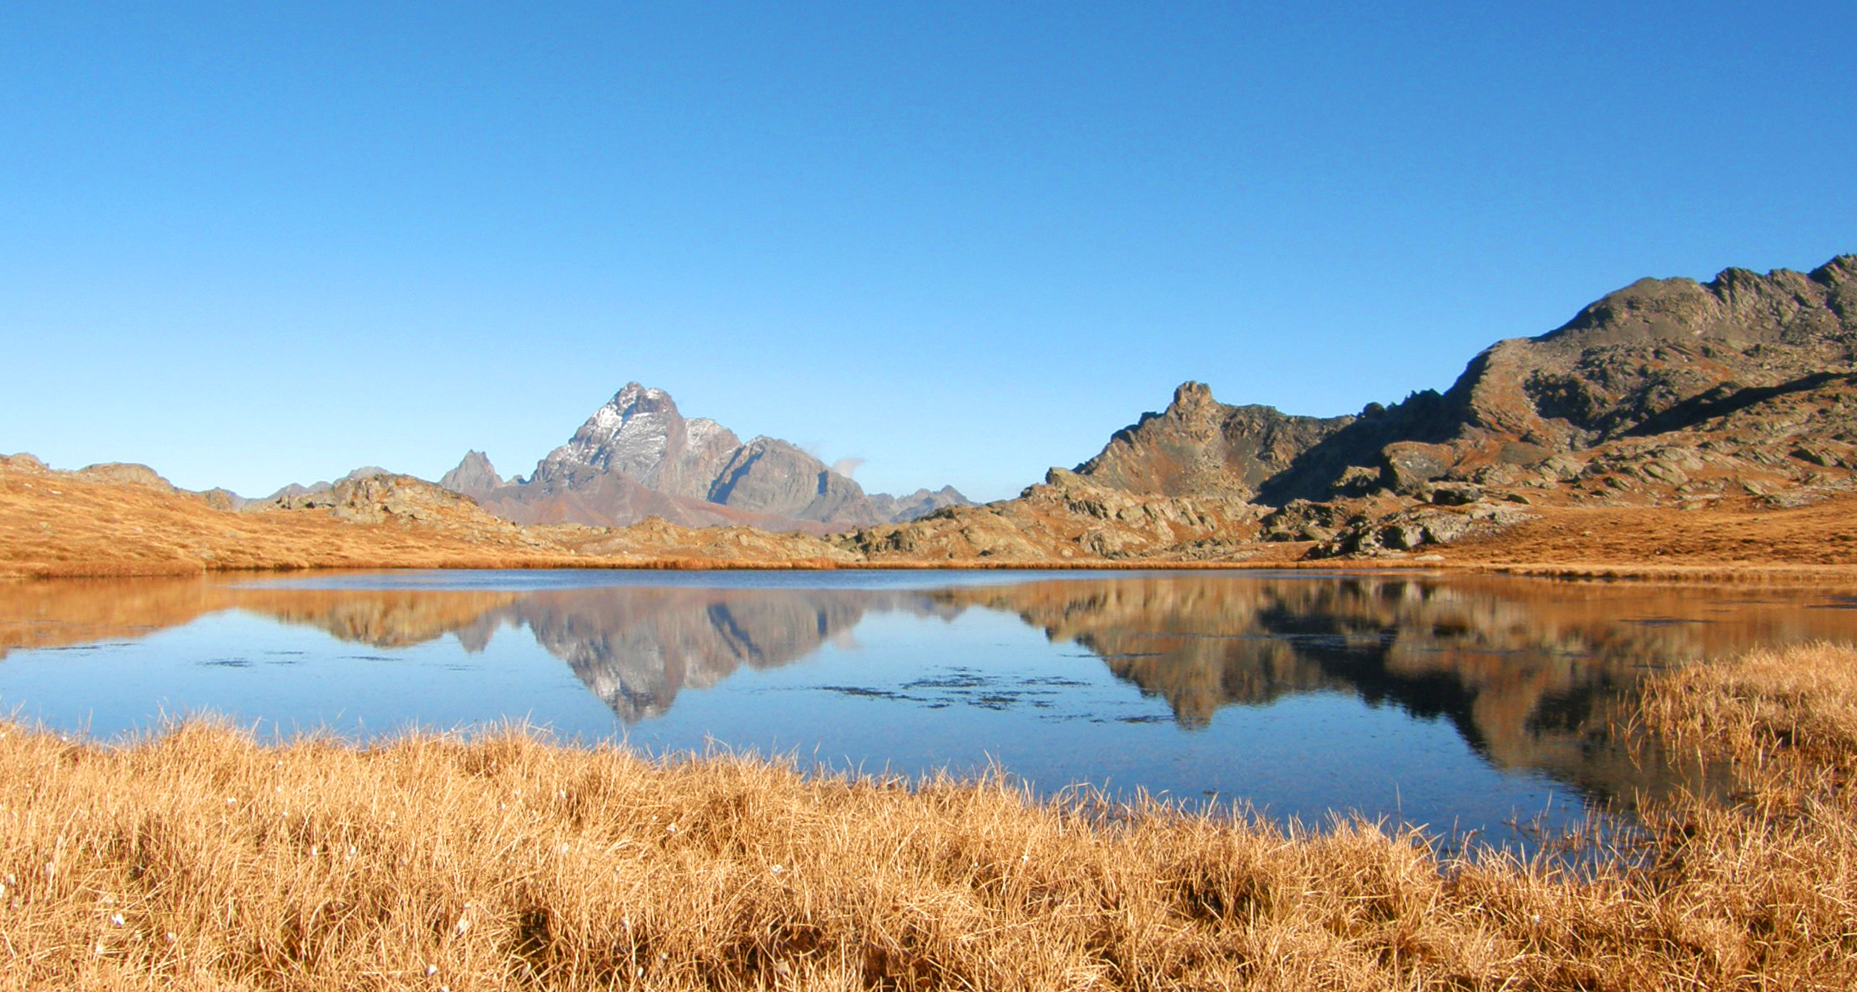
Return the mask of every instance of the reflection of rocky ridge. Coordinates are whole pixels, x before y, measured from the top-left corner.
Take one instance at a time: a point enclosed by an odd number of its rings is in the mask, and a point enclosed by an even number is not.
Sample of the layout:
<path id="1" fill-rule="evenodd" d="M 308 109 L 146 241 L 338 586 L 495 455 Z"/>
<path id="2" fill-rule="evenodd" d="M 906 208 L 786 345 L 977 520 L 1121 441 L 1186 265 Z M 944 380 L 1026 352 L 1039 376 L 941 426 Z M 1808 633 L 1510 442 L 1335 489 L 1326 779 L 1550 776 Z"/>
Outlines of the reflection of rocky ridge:
<path id="1" fill-rule="evenodd" d="M 1449 719 L 1470 744 L 1499 767 L 1545 772 L 1591 793 L 1613 797 L 1669 782 L 1668 769 L 1639 766 L 1613 734 L 1640 676 L 1652 668 L 1745 650 L 1757 644 L 1849 634 L 1850 622 L 1827 611 L 1785 610 L 1755 628 L 1713 624 L 1720 590 L 1576 585 L 1533 580 L 1376 577 L 1330 580 L 1173 576 L 1092 581 L 1058 581 L 943 592 L 948 601 L 1011 610 L 1055 640 L 1072 640 L 1102 657 L 1115 674 L 1168 701 L 1181 725 L 1202 726 L 1224 705 L 1266 703 L 1283 695 L 1314 691 L 1349 691 L 1373 703 L 1390 702 L 1420 717 Z"/>
<path id="2" fill-rule="evenodd" d="M 855 627 L 868 612 L 906 611 L 924 615 L 951 608 L 936 604 L 928 593 L 891 590 L 745 589 L 644 587 L 552 590 L 529 593 L 422 590 L 252 590 L 238 597 L 238 606 L 290 622 L 318 627 L 341 639 L 383 647 L 402 647 L 453 634 L 467 651 L 482 651 L 499 628 L 527 628 L 542 647 L 568 663 L 578 677 L 626 723 L 667 713 L 680 689 L 713 687 L 743 666 L 758 670 L 779 667 L 801 659 Z"/>
<path id="3" fill-rule="evenodd" d="M 432 641 L 446 633 L 466 629 L 487 613 L 521 598 L 521 593 L 442 590 L 371 590 L 361 594 L 349 590 L 240 589 L 235 600 L 241 609 L 270 615 L 284 622 L 317 627 L 342 640 L 386 648 L 404 647 Z"/>
<path id="4" fill-rule="evenodd" d="M 1774 602 L 1749 611 L 1749 587 L 1586 584 L 1492 577 L 1367 576 L 1282 578 L 1265 575 L 1173 574 L 920 590 L 767 588 L 619 587 L 521 592 L 243 587 L 193 581 L 30 584 L 0 589 L 0 645 L 52 646 L 137 634 L 233 607 L 318 627 L 346 640 L 397 648 L 453 633 L 467 650 L 481 650 L 500 627 L 525 628 L 626 722 L 664 714 L 682 689 L 714 686 L 742 668 L 765 669 L 794 663 L 855 628 L 867 614 L 896 611 L 949 617 L 974 606 L 1016 614 L 1057 641 L 1074 641 L 1100 656 L 1113 674 L 1168 702 L 1181 726 L 1204 726 L 1224 705 L 1264 703 L 1297 692 L 1345 692 L 1426 718 L 1445 718 L 1497 767 L 1546 773 L 1595 795 L 1620 796 L 1675 780 L 1654 764 L 1637 768 L 1615 741 L 1612 725 L 1629 710 L 1634 685 L 1647 668 L 1741 652 L 1757 645 L 1853 637 L 1857 611 L 1826 608 L 1818 593 L 1778 592 Z"/>
<path id="5" fill-rule="evenodd" d="M 632 722 L 667 712 L 680 689 L 714 686 L 743 666 L 761 670 L 786 665 L 813 653 L 826 641 L 849 632 L 869 611 L 929 611 L 933 607 L 926 594 L 892 591 L 792 589 L 659 588 L 562 590 L 536 593 L 485 615 L 458 633 L 464 644 L 483 643 L 498 625 L 527 627 L 546 650 L 568 662 L 577 676 L 623 720 Z"/>

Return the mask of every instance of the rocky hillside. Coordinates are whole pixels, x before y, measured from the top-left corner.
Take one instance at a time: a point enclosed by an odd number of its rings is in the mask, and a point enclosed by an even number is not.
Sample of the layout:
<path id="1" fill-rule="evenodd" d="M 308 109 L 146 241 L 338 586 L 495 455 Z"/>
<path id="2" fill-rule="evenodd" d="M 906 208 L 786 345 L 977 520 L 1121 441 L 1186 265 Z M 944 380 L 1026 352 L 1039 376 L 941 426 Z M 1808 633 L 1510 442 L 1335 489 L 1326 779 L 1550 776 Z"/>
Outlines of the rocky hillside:
<path id="1" fill-rule="evenodd" d="M 947 562 L 1031 563 L 1146 558 L 1185 561 L 1252 558 L 1266 509 L 1236 497 L 1209 496 L 1183 497 L 1133 492 L 1099 485 L 1071 471 L 1052 468 L 1045 482 L 1028 488 L 1019 498 L 980 506 L 948 506 L 911 522 L 868 528 L 831 537 L 837 546 L 874 563 Z"/>
<path id="2" fill-rule="evenodd" d="M 1054 469 L 1015 499 L 973 507 L 951 490 L 874 496 L 788 443 L 758 437 L 745 443 L 712 420 L 685 420 L 665 393 L 630 384 L 525 479 L 504 480 L 481 453 L 473 452 L 437 486 L 373 470 L 249 503 L 225 492 L 181 493 L 144 466 L 107 465 L 56 473 L 26 455 L 0 459 L 0 575 L 148 574 L 234 568 L 561 565 L 1072 565 L 1252 562 L 1365 557 L 1585 567 L 1596 563 L 1693 567 L 1790 564 L 1823 567 L 1857 564 L 1857 558 L 1857 257 L 1843 256 L 1809 273 L 1726 271 L 1712 281 L 1646 280 L 1604 297 L 1549 334 L 1500 342 L 1476 356 L 1452 387 L 1346 417 L 1313 418 L 1218 402 L 1204 385 L 1185 383 L 1165 410 L 1143 416 L 1075 470 Z"/>
<path id="3" fill-rule="evenodd" d="M 1171 405 L 1160 413 L 1147 413 L 1136 423 L 1116 433 L 1102 452 L 1076 469 L 1077 474 L 1095 484 L 1119 490 L 1175 496 L 1207 496 L 1253 499 L 1259 486 L 1289 469 L 1308 450 L 1352 423 L 1352 417 L 1320 418 L 1287 415 L 1267 405 L 1230 406 L 1216 402 L 1208 386 L 1190 381 L 1177 388 Z"/>
<path id="4" fill-rule="evenodd" d="M 1857 256 L 1842 256 L 1809 273 L 1728 269 L 1707 284 L 1685 279 L 1641 280 L 1583 309 L 1568 324 L 1536 338 L 1501 341 L 1476 357 L 1448 392 L 1421 392 L 1384 411 L 1373 407 L 1258 488 L 1262 499 L 1273 504 L 1376 488 L 1416 494 L 1437 481 L 1587 490 L 1582 496 L 1643 500 L 1719 497 L 1728 486 L 1810 485 L 1817 470 L 1845 466 L 1857 436 L 1857 416 L 1844 401 L 1857 383 Z M 1708 481 L 1693 484 L 1689 474 L 1700 470 Z"/>
<path id="5" fill-rule="evenodd" d="M 1707 284 L 1685 279 L 1642 280 L 1583 309 L 1567 324 L 1539 337 L 1501 341 L 1474 358 L 1450 390 L 1417 392 L 1391 407 L 1372 402 L 1357 416 L 1315 418 L 1217 402 L 1204 384 L 1184 383 L 1166 408 L 1116 433 L 1099 455 L 1008 502 L 932 515 L 899 527 L 878 527 L 839 541 L 860 554 L 1028 556 L 1054 541 L 1080 556 L 1116 558 L 1154 556 L 1185 560 L 1252 557 L 1259 542 L 1306 542 L 1308 557 L 1396 555 L 1497 533 L 1538 516 L 1542 507 L 1666 507 L 1683 510 L 1804 505 L 1857 487 L 1857 256 L 1842 256 L 1811 272 L 1727 270 Z"/>
<path id="6" fill-rule="evenodd" d="M 519 523 L 571 523 L 620 527 L 654 516 L 685 527 L 740 525 L 821 533 L 910 519 L 944 506 L 968 503 L 951 486 L 933 494 L 924 489 L 901 499 L 885 494 L 866 494 L 858 484 L 787 441 L 761 436 L 743 443 L 736 434 L 712 419 L 685 419 L 668 393 L 631 382 L 581 426 L 568 442 L 544 457 L 528 479 L 502 480 L 483 453 L 472 451 L 439 484 L 474 498 L 494 514 Z"/>

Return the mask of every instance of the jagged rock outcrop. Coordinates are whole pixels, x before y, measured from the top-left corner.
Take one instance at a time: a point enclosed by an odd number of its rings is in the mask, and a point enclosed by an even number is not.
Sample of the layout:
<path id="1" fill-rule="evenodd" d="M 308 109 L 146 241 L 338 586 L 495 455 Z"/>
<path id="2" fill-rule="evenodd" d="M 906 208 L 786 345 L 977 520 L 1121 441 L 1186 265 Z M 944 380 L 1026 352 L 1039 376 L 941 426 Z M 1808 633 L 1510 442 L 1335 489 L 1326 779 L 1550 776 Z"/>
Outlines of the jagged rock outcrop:
<path id="1" fill-rule="evenodd" d="M 1103 485 L 1147 494 L 1231 494 L 1279 508 L 1297 499 L 1323 501 L 1385 491 L 1426 499 L 1439 483 L 1542 484 L 1596 483 L 1613 499 L 1633 491 L 1669 496 L 1702 476 L 1751 478 L 1757 486 L 1806 484 L 1815 469 L 1844 468 L 1847 452 L 1857 450 L 1857 410 L 1845 401 L 1857 386 L 1857 256 L 1842 256 L 1811 272 L 1726 270 L 1707 284 L 1685 279 L 1641 280 L 1583 309 L 1569 323 L 1540 337 L 1500 341 L 1476 357 L 1448 392 L 1421 391 L 1390 407 L 1370 403 L 1358 417 L 1294 418 L 1267 407 L 1221 405 L 1198 383 L 1183 384 L 1168 409 L 1122 431 L 1077 472 Z"/>
<path id="2" fill-rule="evenodd" d="M 884 506 L 897 502 L 886 494 L 867 495 L 857 483 L 790 443 L 762 436 L 743 444 L 733 432 L 708 418 L 685 419 L 667 392 L 630 382 L 575 432 L 568 442 L 544 457 L 528 480 L 502 481 L 483 454 L 473 451 L 440 484 L 471 496 L 491 512 L 518 523 L 577 523 L 598 526 L 625 526 L 654 516 L 685 527 L 742 525 L 823 533 L 905 519 Z M 942 503 L 967 501 L 949 488 Z"/>
<path id="3" fill-rule="evenodd" d="M 497 472 L 485 453 L 471 449 L 459 465 L 441 477 L 439 483 L 442 487 L 455 491 L 491 491 L 502 487 L 506 483 Z"/>
<path id="4" fill-rule="evenodd" d="M 1352 422 L 1352 417 L 1319 418 L 1287 415 L 1267 405 L 1230 406 L 1216 402 L 1208 386 L 1189 381 L 1176 389 L 1172 402 L 1163 413 L 1145 413 L 1137 423 L 1117 432 L 1100 454 L 1076 468 L 1076 473 L 1097 485 L 1134 492 L 1179 496 L 1210 496 L 1251 499 L 1259 485 L 1289 468 L 1301 454 Z"/>

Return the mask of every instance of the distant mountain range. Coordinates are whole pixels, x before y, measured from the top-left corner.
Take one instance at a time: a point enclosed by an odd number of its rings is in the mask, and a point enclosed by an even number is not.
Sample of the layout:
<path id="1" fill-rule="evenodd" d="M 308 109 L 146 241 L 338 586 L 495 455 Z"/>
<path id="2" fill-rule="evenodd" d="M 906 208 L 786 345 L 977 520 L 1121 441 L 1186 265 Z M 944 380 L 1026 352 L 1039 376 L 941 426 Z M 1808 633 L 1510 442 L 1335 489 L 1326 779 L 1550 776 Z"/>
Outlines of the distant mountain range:
<path id="1" fill-rule="evenodd" d="M 1809 272 L 1725 270 L 1711 281 L 1642 279 L 1587 306 L 1564 325 L 1539 337 L 1501 340 L 1474 357 L 1448 391 L 1418 391 L 1389 406 L 1371 402 L 1356 416 L 1310 417 L 1218 402 L 1204 384 L 1185 382 L 1164 410 L 1144 414 L 1073 471 L 1055 467 L 1017 498 L 976 507 L 951 488 L 896 497 L 871 493 L 789 442 L 758 436 L 746 442 L 713 420 L 683 418 L 668 393 L 631 382 L 526 477 L 504 480 L 481 452 L 470 452 L 437 486 L 367 468 L 331 486 L 289 487 L 265 501 L 246 501 L 222 490 L 202 494 L 208 505 L 224 510 L 328 510 L 345 520 L 440 518 L 473 501 L 505 522 L 623 527 L 654 517 L 681 527 L 739 526 L 805 535 L 717 531 L 700 540 L 656 532 L 624 538 L 702 548 L 702 558 L 735 560 L 752 545 L 765 557 L 878 562 L 1196 561 L 1398 555 L 1502 531 L 1560 509 L 1626 507 L 1737 511 L 1802 506 L 1857 491 L 1857 256 L 1845 255 Z M 167 484 L 146 467 L 104 464 L 77 474 L 136 484 Z M 617 541 L 567 528 L 549 541 Z M 1757 555 L 1752 535 L 1729 542 Z"/>
<path id="2" fill-rule="evenodd" d="M 865 493 L 857 483 L 789 442 L 760 435 L 744 443 L 733 431 L 708 418 L 684 419 L 669 393 L 632 382 L 599 409 L 565 443 L 545 456 L 528 478 L 503 479 L 482 452 L 472 451 L 438 483 L 473 498 L 488 511 L 516 523 L 577 523 L 595 526 L 624 526 L 653 516 L 684 527 L 742 524 L 768 529 L 823 533 L 912 520 L 943 507 L 971 503 L 951 486 L 898 496 Z"/>

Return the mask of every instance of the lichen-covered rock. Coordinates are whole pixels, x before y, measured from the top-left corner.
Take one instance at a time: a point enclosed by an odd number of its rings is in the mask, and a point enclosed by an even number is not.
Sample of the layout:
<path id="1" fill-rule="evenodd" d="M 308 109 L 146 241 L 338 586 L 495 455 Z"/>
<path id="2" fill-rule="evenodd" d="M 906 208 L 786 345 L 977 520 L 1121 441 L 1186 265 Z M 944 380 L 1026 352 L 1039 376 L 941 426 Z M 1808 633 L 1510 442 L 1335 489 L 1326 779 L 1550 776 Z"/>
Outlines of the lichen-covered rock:
<path id="1" fill-rule="evenodd" d="M 1383 515 L 1355 517 L 1340 533 L 1309 551 L 1310 558 L 1328 558 L 1342 556 L 1372 557 L 1390 552 L 1409 552 L 1429 546 L 1445 545 L 1471 537 L 1487 536 L 1534 517 L 1534 513 L 1520 504 L 1479 502 L 1463 506 L 1448 507 L 1428 505 L 1410 507 Z"/>

